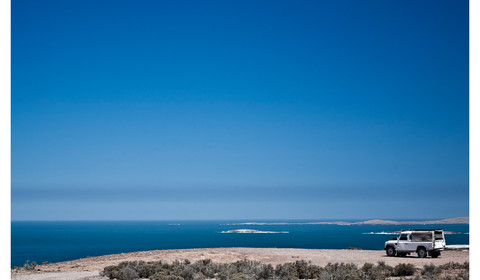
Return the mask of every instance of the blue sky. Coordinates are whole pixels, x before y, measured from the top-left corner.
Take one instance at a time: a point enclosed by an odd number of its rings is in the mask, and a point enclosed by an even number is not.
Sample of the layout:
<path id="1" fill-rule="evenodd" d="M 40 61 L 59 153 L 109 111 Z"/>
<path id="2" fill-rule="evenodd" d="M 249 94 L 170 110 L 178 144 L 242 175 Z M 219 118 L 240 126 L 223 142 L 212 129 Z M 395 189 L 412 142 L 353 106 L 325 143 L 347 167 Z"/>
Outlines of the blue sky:
<path id="1" fill-rule="evenodd" d="M 12 220 L 259 219 L 296 219 L 441 218 L 468 216 L 468 1 L 84 1 L 27 1 L 12 1 Z"/>

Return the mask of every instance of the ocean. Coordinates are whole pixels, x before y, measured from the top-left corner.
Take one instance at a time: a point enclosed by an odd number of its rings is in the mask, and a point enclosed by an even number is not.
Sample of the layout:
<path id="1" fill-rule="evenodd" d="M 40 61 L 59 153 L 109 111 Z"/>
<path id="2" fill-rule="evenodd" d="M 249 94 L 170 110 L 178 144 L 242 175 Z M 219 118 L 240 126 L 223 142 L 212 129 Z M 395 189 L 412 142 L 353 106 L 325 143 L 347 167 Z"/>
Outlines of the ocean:
<path id="1" fill-rule="evenodd" d="M 11 266 L 23 266 L 27 260 L 39 263 L 46 262 L 57 262 L 87 257 L 128 252 L 149 250 L 224 247 L 267 247 L 290 248 L 333 249 L 344 249 L 351 247 L 362 249 L 383 250 L 384 242 L 398 235 L 394 232 L 404 229 L 417 229 L 440 228 L 450 233 L 445 235 L 447 244 L 469 244 L 469 225 L 312 225 L 234 225 L 239 221 L 138 221 L 52 222 L 27 222 L 13 221 L 11 231 L 12 236 L 11 259 Z M 247 233 L 238 233 L 238 229 L 248 229 Z M 264 222 L 279 222 L 277 221 L 260 221 Z"/>

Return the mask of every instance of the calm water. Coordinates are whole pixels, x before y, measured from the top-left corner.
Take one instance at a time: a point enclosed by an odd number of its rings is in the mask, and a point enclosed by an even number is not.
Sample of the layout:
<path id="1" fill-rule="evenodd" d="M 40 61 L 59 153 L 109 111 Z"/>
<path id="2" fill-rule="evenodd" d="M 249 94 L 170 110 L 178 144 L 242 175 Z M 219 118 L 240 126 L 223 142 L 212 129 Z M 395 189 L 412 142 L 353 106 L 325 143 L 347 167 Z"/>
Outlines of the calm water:
<path id="1" fill-rule="evenodd" d="M 91 256 L 146 250 L 221 247 L 266 247 L 332 249 L 344 249 L 348 247 L 382 250 L 386 240 L 390 239 L 397 235 L 389 233 L 403 229 L 415 228 L 419 229 L 428 228 L 439 228 L 456 233 L 446 235 L 447 244 L 469 244 L 469 225 L 404 225 L 400 226 L 382 225 L 228 225 L 234 222 L 228 221 L 186 222 L 157 221 L 127 222 L 121 222 L 12 222 L 12 266 L 22 266 L 28 260 L 41 263 L 45 261 L 56 262 Z M 236 229 L 252 229 L 260 231 L 279 232 L 289 233 L 224 233 L 221 232 Z"/>

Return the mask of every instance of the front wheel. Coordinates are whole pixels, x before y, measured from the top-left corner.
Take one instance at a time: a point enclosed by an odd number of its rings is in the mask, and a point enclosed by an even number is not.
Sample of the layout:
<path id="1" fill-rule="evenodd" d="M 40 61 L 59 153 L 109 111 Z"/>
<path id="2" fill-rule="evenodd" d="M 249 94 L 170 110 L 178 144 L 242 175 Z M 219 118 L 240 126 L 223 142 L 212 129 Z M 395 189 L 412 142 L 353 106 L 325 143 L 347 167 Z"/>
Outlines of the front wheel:
<path id="1" fill-rule="evenodd" d="M 394 255 L 395 257 L 396 252 L 394 248 L 392 247 L 388 247 L 387 246 L 386 251 L 387 256 L 393 257 Z"/>
<path id="2" fill-rule="evenodd" d="M 423 258 L 427 257 L 427 252 L 425 248 L 419 248 L 417 251 L 418 256 L 419 258 Z"/>

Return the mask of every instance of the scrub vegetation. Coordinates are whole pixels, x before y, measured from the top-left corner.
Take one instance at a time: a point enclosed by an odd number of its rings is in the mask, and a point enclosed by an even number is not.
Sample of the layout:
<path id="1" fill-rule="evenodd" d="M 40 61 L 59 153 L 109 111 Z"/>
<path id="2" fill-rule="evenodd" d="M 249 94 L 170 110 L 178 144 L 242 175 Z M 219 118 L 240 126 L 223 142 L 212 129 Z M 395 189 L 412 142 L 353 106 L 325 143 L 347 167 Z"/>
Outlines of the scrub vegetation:
<path id="1" fill-rule="evenodd" d="M 321 267 L 302 260 L 290 263 L 280 264 L 275 266 L 245 259 L 241 261 L 226 264 L 222 263 L 215 263 L 207 259 L 192 263 L 187 260 L 182 262 L 176 261 L 170 264 L 161 261 L 155 262 L 133 261 L 121 263 L 115 266 L 105 267 L 101 274 L 111 279 L 126 280 L 142 279 L 161 280 L 201 280 L 208 279 L 231 280 L 276 279 L 281 280 L 286 279 L 359 280 L 407 279 L 422 280 L 450 280 L 457 279 L 464 280 L 469 279 L 469 263 L 449 263 L 441 266 L 425 265 L 423 269 L 418 269 L 412 264 L 399 264 L 394 267 L 387 265 L 383 262 L 376 264 L 367 263 L 360 267 L 353 264 L 337 263 L 331 264 Z"/>

